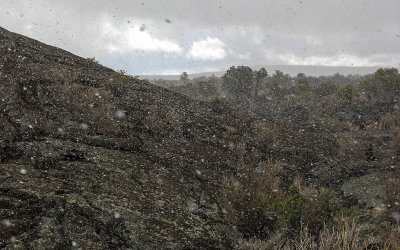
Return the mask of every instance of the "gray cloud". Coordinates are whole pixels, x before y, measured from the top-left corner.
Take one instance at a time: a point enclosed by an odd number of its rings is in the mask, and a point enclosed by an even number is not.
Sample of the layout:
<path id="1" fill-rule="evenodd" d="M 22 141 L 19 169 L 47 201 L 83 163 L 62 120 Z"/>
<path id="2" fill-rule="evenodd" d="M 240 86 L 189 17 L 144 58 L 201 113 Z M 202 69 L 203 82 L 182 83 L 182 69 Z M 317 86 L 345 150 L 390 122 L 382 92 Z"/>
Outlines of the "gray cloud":
<path id="1" fill-rule="evenodd" d="M 124 66 L 127 71 L 137 74 L 141 73 L 134 63 L 129 63 L 129 58 L 141 58 L 145 54 L 147 58 L 158 58 L 154 64 L 154 73 L 161 73 L 170 70 L 191 69 L 195 71 L 227 67 L 231 63 L 251 65 L 260 64 L 313 64 L 336 65 L 365 65 L 400 66 L 400 16 L 397 12 L 400 8 L 400 1 L 394 0 L 381 1 L 371 0 L 295 0 L 277 1 L 249 0 L 245 1 L 227 0 L 216 1 L 212 0 L 195 1 L 179 0 L 130 1 L 116 0 L 77 1 L 25 0 L 1 0 L 0 5 L 0 25 L 12 31 L 24 34 L 42 41 L 68 50 L 85 57 L 96 57 L 111 67 Z M 142 68 L 148 73 L 153 62 L 146 59 Z M 156 65 L 171 65 L 171 68 L 160 68 Z M 115 58 L 121 58 L 125 63 L 117 63 Z M 197 63 L 203 67 L 194 66 Z M 201 50 L 205 51 L 203 56 Z"/>

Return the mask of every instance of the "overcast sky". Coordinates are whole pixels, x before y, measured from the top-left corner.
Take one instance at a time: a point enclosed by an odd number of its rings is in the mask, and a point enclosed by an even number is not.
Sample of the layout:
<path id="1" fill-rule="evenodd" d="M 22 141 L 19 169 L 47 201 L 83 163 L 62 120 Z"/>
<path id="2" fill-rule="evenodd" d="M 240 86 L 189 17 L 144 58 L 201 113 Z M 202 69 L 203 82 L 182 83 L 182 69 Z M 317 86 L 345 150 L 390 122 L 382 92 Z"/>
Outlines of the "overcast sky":
<path id="1" fill-rule="evenodd" d="M 131 74 L 168 74 L 186 71 L 190 73 L 198 72 L 224 70 L 232 65 L 262 65 L 271 64 L 278 65 L 377 66 L 400 66 L 400 0 L 200 0 L 142 0 L 89 0 L 0 0 L 0 26 L 7 29 L 64 49 L 83 57 L 94 57 L 103 64 L 117 70 L 122 69 Z"/>

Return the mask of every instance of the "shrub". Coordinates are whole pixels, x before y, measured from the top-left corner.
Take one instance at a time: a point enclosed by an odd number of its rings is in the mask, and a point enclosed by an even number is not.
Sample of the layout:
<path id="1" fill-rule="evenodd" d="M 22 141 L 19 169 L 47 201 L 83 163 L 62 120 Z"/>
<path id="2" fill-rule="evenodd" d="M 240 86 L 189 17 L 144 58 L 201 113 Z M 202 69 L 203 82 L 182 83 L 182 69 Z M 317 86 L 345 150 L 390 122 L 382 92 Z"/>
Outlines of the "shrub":
<path id="1" fill-rule="evenodd" d="M 222 204 L 226 212 L 225 218 L 231 223 L 235 225 L 241 233 L 248 237 L 256 236 L 261 238 L 266 236 L 269 230 L 273 230 L 273 225 L 275 224 L 276 216 L 271 200 L 275 200 L 278 196 L 279 180 L 275 175 L 281 170 L 281 165 L 270 163 L 263 163 L 252 170 L 249 166 L 243 165 L 238 167 L 238 172 L 235 178 L 223 178 L 221 193 L 223 194 Z"/>
<path id="2" fill-rule="evenodd" d="M 338 85 L 335 84 L 330 82 L 326 82 L 319 85 L 315 86 L 314 91 L 316 95 L 320 97 L 332 95 L 336 93 L 339 89 Z"/>
<path id="3" fill-rule="evenodd" d="M 333 217 L 338 213 L 341 208 L 341 206 L 335 194 L 331 191 L 323 188 L 318 190 L 310 189 L 310 192 L 306 195 L 303 196 L 305 201 L 303 205 L 302 221 L 309 229 L 312 234 L 316 235 L 321 230 L 325 223 L 332 221 Z"/>
<path id="4" fill-rule="evenodd" d="M 301 196 L 297 187 L 293 186 L 278 199 L 273 201 L 274 205 L 274 209 L 276 210 L 278 215 L 278 219 L 275 225 L 276 230 L 283 230 L 292 234 L 296 233 L 300 229 L 302 216 L 302 212 L 304 204 L 304 197 Z"/>
<path id="5" fill-rule="evenodd" d="M 236 226 L 239 231 L 247 238 L 255 237 L 263 239 L 267 238 L 271 232 L 284 232 L 289 235 L 293 236 L 299 233 L 302 227 L 306 226 L 311 234 L 317 235 L 326 223 L 331 223 L 333 218 L 337 215 L 341 208 L 340 204 L 334 193 L 326 189 L 302 188 L 299 178 L 296 186 L 291 186 L 285 191 L 281 189 L 280 182 L 278 176 L 282 169 L 282 165 L 278 163 L 264 163 L 254 168 L 249 166 L 244 163 L 243 155 L 239 153 L 238 160 L 237 173 L 235 177 L 227 178 L 223 179 L 221 191 L 223 197 L 222 205 L 226 212 L 225 219 Z"/>

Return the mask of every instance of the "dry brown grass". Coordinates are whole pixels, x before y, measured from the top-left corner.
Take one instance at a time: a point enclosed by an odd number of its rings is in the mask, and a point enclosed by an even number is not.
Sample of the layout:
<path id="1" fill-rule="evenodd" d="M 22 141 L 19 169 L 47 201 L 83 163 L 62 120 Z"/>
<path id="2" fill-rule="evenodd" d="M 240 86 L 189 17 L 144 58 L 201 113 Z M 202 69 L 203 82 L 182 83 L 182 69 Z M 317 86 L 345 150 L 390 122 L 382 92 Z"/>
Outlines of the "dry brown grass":
<path id="1" fill-rule="evenodd" d="M 282 249 L 287 250 L 291 249 L 310 250 L 351 250 L 366 249 L 369 243 L 363 241 L 360 236 L 360 228 L 356 220 L 349 220 L 341 218 L 343 219 L 338 220 L 336 224 L 330 228 L 326 226 L 322 229 L 318 237 L 314 237 L 306 227 L 301 229 L 296 239 L 284 238 L 283 234 L 278 234 L 265 241 L 256 239 L 244 240 L 240 241 L 237 246 L 237 249 L 247 250 Z"/>
<path id="2" fill-rule="evenodd" d="M 387 229 L 384 245 L 384 247 L 382 247 L 386 250 L 395 250 L 400 249 L 400 227 L 398 223 L 394 226 L 389 226 Z"/>
<path id="3" fill-rule="evenodd" d="M 379 124 L 379 129 L 382 130 L 387 130 L 391 129 L 395 127 L 399 127 L 400 125 L 400 115 L 397 113 L 387 113 L 382 115 L 381 116 L 381 120 Z"/>
<path id="4" fill-rule="evenodd" d="M 395 207 L 395 203 L 400 201 L 399 197 L 400 193 L 400 178 L 390 178 L 385 182 L 384 187 L 384 191 L 386 196 L 386 200 L 387 202 L 392 208 Z"/>
<path id="5" fill-rule="evenodd" d="M 381 169 L 386 169 L 390 168 L 391 164 L 392 166 L 393 160 L 390 158 L 392 157 L 384 156 L 380 162 L 381 164 Z"/>
<path id="6" fill-rule="evenodd" d="M 326 226 L 320 233 L 318 243 L 320 249 L 341 249 L 346 250 L 365 249 L 367 243 L 362 241 L 360 237 L 360 228 L 357 223 L 355 219 L 352 220 L 340 219 L 336 225 L 329 230 Z"/>

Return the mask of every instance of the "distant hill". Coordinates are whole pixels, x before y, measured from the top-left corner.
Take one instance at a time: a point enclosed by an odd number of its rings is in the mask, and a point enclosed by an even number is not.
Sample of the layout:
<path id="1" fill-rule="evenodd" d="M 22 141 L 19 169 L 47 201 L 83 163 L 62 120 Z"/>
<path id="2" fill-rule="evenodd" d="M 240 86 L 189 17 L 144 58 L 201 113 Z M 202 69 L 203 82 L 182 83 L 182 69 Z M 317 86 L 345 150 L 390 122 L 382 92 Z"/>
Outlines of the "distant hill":
<path id="1" fill-rule="evenodd" d="M 362 67 L 336 66 L 322 66 L 300 65 L 265 65 L 263 66 L 253 66 L 252 69 L 257 69 L 263 67 L 266 69 L 269 74 L 273 74 L 277 70 L 281 71 L 286 74 L 293 76 L 295 76 L 299 73 L 303 73 L 309 76 L 324 76 L 333 75 L 337 73 L 344 75 L 351 75 L 349 74 L 358 75 L 364 75 L 374 73 L 380 66 Z M 140 78 L 143 79 L 156 80 L 154 79 L 173 80 L 179 80 L 180 75 L 141 75 Z M 192 79 L 197 77 L 204 76 L 208 77 L 214 75 L 218 77 L 222 76 L 225 71 L 216 71 L 214 72 L 205 72 L 201 73 L 189 74 L 189 78 Z"/>

